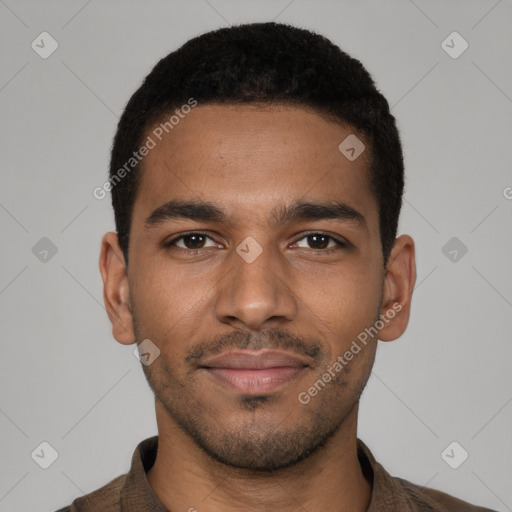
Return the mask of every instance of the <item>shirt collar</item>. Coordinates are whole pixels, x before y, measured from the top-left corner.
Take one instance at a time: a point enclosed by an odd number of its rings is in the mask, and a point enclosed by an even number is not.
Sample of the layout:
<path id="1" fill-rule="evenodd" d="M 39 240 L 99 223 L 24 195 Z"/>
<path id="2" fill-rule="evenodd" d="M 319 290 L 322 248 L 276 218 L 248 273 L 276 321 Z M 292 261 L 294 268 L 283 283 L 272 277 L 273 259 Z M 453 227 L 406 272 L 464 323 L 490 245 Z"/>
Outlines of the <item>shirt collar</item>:
<path id="1" fill-rule="evenodd" d="M 392 512 L 400 510 L 410 510 L 410 507 L 396 480 L 386 471 L 382 465 L 377 462 L 372 453 L 365 443 L 361 440 L 357 438 L 357 448 L 358 456 L 364 475 L 369 480 L 372 485 L 372 494 L 369 506 L 366 512 Z"/>
<path id="2" fill-rule="evenodd" d="M 158 445 L 158 436 L 153 436 L 139 443 L 132 456 L 131 467 L 121 492 L 121 512 L 168 512 L 149 485 L 146 474 L 155 462 Z M 369 449 L 363 441 L 357 438 L 357 451 L 359 460 L 365 476 L 372 485 L 372 496 L 367 512 L 381 512 L 403 510 L 407 505 L 406 497 L 400 491 L 397 481 L 377 462 Z"/>
<path id="3" fill-rule="evenodd" d="M 160 501 L 152 489 L 147 479 L 146 472 L 151 468 L 155 461 L 158 447 L 158 436 L 153 436 L 139 443 L 133 454 L 130 471 L 128 472 L 125 483 L 122 489 L 120 498 L 121 506 L 121 512 L 169 512 Z"/>

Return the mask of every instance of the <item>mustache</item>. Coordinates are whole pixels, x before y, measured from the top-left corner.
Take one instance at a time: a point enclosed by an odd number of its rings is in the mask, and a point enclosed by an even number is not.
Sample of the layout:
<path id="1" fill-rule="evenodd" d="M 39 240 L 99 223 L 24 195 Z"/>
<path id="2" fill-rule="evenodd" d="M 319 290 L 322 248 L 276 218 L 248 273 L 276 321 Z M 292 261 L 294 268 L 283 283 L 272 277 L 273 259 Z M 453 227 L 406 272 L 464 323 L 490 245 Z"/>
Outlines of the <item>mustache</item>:
<path id="1" fill-rule="evenodd" d="M 307 341 L 304 337 L 275 328 L 254 333 L 239 330 L 226 334 L 217 336 L 213 340 L 200 342 L 186 352 L 185 361 L 188 365 L 196 366 L 205 356 L 214 356 L 221 353 L 237 349 L 243 350 L 244 349 L 256 350 L 267 349 L 278 349 L 295 352 L 300 355 L 305 355 L 320 363 L 328 359 L 324 353 L 323 346 L 319 341 L 315 339 Z"/>

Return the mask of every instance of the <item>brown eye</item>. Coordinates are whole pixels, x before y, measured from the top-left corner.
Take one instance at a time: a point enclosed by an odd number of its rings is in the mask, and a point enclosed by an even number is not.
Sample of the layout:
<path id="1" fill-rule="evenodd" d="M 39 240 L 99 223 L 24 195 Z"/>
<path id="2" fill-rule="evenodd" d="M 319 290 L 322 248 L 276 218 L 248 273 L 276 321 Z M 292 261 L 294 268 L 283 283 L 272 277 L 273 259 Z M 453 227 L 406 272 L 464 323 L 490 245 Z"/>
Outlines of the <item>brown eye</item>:
<path id="1" fill-rule="evenodd" d="M 324 235 L 308 235 L 307 239 L 308 243 L 312 248 L 321 249 L 326 249 L 329 244 L 329 237 L 328 237 Z"/>
<path id="2" fill-rule="evenodd" d="M 189 233 L 175 238 L 165 243 L 165 247 L 176 247 L 185 250 L 197 250 L 209 247 L 215 247 L 216 245 L 214 241 L 210 237 L 203 233 Z M 212 243 L 209 245 L 205 245 L 208 241 Z"/>
<path id="3" fill-rule="evenodd" d="M 296 242 L 299 247 L 319 250 L 332 249 L 339 247 L 343 247 L 346 245 L 344 243 L 336 239 L 331 236 L 321 233 L 312 233 L 305 236 Z M 308 245 L 300 245 L 300 243 L 304 243 L 304 242 Z"/>
<path id="4" fill-rule="evenodd" d="M 203 247 L 206 239 L 207 238 L 203 235 L 199 235 L 195 234 L 193 235 L 187 235 L 183 237 L 182 238 L 184 244 L 186 248 L 191 249 L 198 249 Z"/>

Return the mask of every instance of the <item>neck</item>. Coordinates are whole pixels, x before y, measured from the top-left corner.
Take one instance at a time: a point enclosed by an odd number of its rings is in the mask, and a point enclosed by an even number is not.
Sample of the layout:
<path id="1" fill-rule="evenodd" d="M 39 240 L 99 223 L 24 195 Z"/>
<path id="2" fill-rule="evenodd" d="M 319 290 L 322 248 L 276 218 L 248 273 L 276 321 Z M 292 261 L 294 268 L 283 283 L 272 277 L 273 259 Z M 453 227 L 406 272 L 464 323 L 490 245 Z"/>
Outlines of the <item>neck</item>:
<path id="1" fill-rule="evenodd" d="M 357 512 L 365 512 L 371 500 L 371 484 L 365 479 L 357 455 L 357 404 L 340 428 L 329 440 L 326 445 L 304 460 L 292 467 L 269 473 L 261 473 L 229 467 L 214 460 L 197 446 L 194 441 L 177 426 L 157 400 L 156 406 L 159 440 L 157 456 L 154 464 L 147 474 L 149 484 L 163 505 L 169 510 L 176 510 L 206 512 L 262 511 L 278 509 L 282 512 L 294 512 L 298 509 L 311 510 L 329 510 Z"/>

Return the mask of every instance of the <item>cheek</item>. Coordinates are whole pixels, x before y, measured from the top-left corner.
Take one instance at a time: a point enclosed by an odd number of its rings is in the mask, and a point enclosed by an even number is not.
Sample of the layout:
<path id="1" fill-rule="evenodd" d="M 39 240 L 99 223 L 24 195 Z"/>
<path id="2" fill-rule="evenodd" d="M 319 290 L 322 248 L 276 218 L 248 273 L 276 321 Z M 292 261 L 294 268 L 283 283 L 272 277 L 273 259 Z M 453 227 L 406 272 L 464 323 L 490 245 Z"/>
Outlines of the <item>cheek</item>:
<path id="1" fill-rule="evenodd" d="M 175 345 L 174 341 L 186 339 L 190 336 L 194 337 L 194 332 L 184 333 L 191 325 L 197 330 L 200 326 L 200 319 L 204 317 L 203 311 L 214 292 L 212 285 L 208 285 L 204 279 L 192 278 L 168 266 L 152 264 L 147 264 L 138 269 L 134 269 L 135 280 L 131 285 L 131 291 L 138 324 L 141 336 L 157 339 L 162 343 L 171 341 L 169 349 Z"/>
<path id="2" fill-rule="evenodd" d="M 380 276 L 367 271 L 361 271 L 354 269 L 334 272 L 329 278 L 321 281 L 310 280 L 304 281 L 301 296 L 304 302 L 302 309 L 304 317 L 309 319 L 308 324 L 328 345 L 333 359 L 345 353 L 364 330 L 374 324 L 378 317 L 381 294 Z"/>

